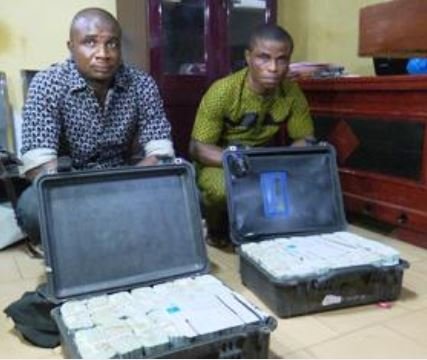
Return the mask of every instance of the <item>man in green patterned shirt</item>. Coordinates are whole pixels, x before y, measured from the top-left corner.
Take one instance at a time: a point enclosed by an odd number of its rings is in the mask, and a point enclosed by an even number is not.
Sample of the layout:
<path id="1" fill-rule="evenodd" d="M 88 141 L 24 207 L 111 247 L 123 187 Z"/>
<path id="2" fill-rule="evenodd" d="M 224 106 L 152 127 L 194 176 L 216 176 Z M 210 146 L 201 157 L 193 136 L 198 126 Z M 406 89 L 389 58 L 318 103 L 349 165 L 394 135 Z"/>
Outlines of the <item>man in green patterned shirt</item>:
<path id="1" fill-rule="evenodd" d="M 213 83 L 204 96 L 199 106 L 192 132 L 190 151 L 192 158 L 196 161 L 199 187 L 209 232 L 209 241 L 218 245 L 223 245 L 227 235 L 225 183 L 222 165 L 222 154 L 224 149 L 230 145 L 255 146 L 267 146 L 272 143 L 281 126 L 286 126 L 287 134 L 293 145 L 304 145 L 313 140 L 313 125 L 306 99 L 297 84 L 286 78 L 293 48 L 293 39 L 287 31 L 276 25 L 261 25 L 251 35 L 248 48 L 245 52 L 247 67 Z"/>

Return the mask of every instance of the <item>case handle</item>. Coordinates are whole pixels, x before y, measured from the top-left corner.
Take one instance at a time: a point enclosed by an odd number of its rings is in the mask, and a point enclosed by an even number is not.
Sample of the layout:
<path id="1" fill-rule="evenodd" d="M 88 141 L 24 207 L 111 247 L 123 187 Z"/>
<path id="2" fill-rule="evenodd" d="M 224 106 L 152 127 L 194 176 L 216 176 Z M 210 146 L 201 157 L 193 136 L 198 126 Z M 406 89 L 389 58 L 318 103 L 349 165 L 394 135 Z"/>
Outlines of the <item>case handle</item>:
<path id="1" fill-rule="evenodd" d="M 352 266 L 344 268 L 338 269 L 334 269 L 330 270 L 327 274 L 319 276 L 318 278 L 314 279 L 312 283 L 314 288 L 318 289 L 323 287 L 330 281 L 334 278 L 338 276 L 344 276 L 342 277 L 353 275 L 356 273 L 361 276 L 374 272 L 372 271 L 379 268 L 372 265 L 361 265 L 359 266 Z"/>
<path id="2" fill-rule="evenodd" d="M 72 168 L 72 162 L 71 157 L 67 156 L 62 156 L 58 158 L 57 165 L 57 171 L 58 173 L 63 172 L 71 172 Z"/>
<path id="3" fill-rule="evenodd" d="M 249 162 L 246 156 L 240 152 L 236 151 L 235 153 L 231 153 L 229 158 L 228 161 L 230 166 L 230 170 L 231 174 L 238 178 L 240 178 L 246 176 L 250 171 L 250 167 Z"/>

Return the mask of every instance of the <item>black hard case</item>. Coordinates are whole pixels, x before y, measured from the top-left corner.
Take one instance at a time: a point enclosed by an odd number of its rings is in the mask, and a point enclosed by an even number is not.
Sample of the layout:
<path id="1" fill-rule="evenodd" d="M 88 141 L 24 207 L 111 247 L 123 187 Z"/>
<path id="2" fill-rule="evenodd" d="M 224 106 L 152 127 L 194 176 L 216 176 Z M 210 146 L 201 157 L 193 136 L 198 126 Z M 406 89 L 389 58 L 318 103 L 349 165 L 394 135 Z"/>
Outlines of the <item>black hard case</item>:
<path id="1" fill-rule="evenodd" d="M 326 144 L 306 147 L 238 149 L 232 147 L 224 153 L 223 162 L 224 166 L 230 231 L 230 237 L 234 244 L 241 245 L 248 242 L 259 241 L 280 237 L 329 233 L 346 230 L 347 226 L 337 168 L 335 150 L 331 145 Z M 240 256 L 240 271 L 243 284 L 253 291 L 278 317 L 287 317 L 364 304 L 397 300 L 401 290 L 404 270 L 410 265 L 403 259 L 398 265 L 379 268 L 370 265 L 335 269 L 322 276 L 314 276 L 302 280 L 278 281 L 241 251 Z M 287 201 L 288 213 L 286 217 L 265 217 L 264 200 L 260 184 L 260 175 L 267 172 L 286 172 Z M 336 300 L 327 302 L 328 296 Z"/>
<path id="2" fill-rule="evenodd" d="M 202 234 L 202 228 L 197 189 L 194 180 L 194 170 L 190 164 L 179 160 L 174 164 L 149 167 L 124 168 L 112 171 L 89 171 L 45 176 L 40 178 L 37 185 L 40 206 L 42 244 L 44 248 L 48 283 L 48 292 L 51 300 L 59 303 L 72 299 L 83 298 L 105 293 L 111 293 L 143 286 L 148 286 L 182 277 L 196 276 L 208 272 L 208 260 Z M 188 346 L 169 350 L 149 357 L 197 357 L 228 357 L 239 356 L 251 358 L 263 358 L 268 356 L 269 335 L 276 323 L 272 317 L 264 323 L 243 327 L 234 332 L 211 341 L 195 342 Z M 57 307 L 53 312 L 53 316 L 59 327 L 65 354 L 73 359 L 80 356 L 61 319 L 60 312 Z"/>

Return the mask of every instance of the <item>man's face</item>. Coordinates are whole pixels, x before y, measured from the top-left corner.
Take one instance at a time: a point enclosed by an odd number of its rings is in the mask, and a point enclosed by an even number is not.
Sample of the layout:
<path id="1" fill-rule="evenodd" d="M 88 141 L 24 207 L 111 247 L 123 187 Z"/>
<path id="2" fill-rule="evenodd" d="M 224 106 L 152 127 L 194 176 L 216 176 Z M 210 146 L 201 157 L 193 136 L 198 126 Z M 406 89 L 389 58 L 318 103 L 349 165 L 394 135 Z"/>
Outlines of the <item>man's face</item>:
<path id="1" fill-rule="evenodd" d="M 245 55 L 249 70 L 249 85 L 256 93 L 263 94 L 274 91 L 284 79 L 287 73 L 292 51 L 289 43 L 272 40 L 262 39 L 257 39 L 253 45 L 251 50 L 246 50 Z"/>
<path id="2" fill-rule="evenodd" d="M 98 82 L 110 82 L 121 63 L 121 54 L 120 31 L 115 24 L 98 17 L 81 18 L 71 32 L 71 37 L 68 43 L 68 47 L 80 73 L 89 81 Z"/>

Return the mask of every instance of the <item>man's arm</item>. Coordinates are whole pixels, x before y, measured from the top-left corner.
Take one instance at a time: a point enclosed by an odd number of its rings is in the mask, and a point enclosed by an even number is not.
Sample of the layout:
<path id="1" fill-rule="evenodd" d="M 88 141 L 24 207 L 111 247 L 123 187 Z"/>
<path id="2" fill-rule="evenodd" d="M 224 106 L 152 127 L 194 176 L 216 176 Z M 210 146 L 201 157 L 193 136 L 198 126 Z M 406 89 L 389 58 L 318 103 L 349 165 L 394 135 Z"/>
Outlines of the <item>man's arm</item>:
<path id="1" fill-rule="evenodd" d="M 308 104 L 304 95 L 296 83 L 291 83 L 288 93 L 293 98 L 292 105 L 291 115 L 287 125 L 289 137 L 293 140 L 291 146 L 306 146 L 311 144 L 315 141 L 314 132 L 314 127 Z"/>
<path id="2" fill-rule="evenodd" d="M 57 164 L 57 152 L 60 130 L 60 119 L 59 100 L 62 95 L 57 91 L 57 87 L 53 85 L 54 81 L 52 72 L 48 71 L 43 71 L 36 74 L 31 83 L 23 112 L 22 137 L 22 149 L 21 147 L 23 165 L 21 171 L 27 179 L 32 180 L 42 172 L 52 171 L 56 170 Z"/>
<path id="3" fill-rule="evenodd" d="M 215 145 L 205 144 L 199 141 L 192 139 L 190 143 L 190 154 L 193 159 L 207 166 L 216 167 L 222 167 L 222 159 L 223 149 Z"/>
<path id="4" fill-rule="evenodd" d="M 189 152 L 192 158 L 205 166 L 222 167 L 222 158 L 223 148 L 217 145 L 220 141 L 223 130 L 224 104 L 223 96 L 227 96 L 217 81 L 212 85 L 202 99 L 197 112 L 196 117 L 192 131 Z"/>
<path id="5" fill-rule="evenodd" d="M 23 173 L 26 179 L 30 181 L 33 181 L 35 177 L 42 173 L 52 172 L 56 172 L 58 164 L 57 161 L 57 155 L 55 150 L 47 148 L 35 148 L 37 149 L 30 150 L 23 154 L 22 159 L 22 165 L 20 168 L 21 173 Z"/>
<path id="6" fill-rule="evenodd" d="M 160 158 L 168 157 L 172 158 L 175 156 L 171 136 L 171 127 L 169 122 L 166 117 L 162 100 L 157 86 L 153 78 L 148 77 L 146 82 L 142 83 L 143 89 L 141 90 L 142 94 L 141 103 L 141 116 L 139 120 L 139 144 L 143 146 L 145 155 L 144 159 L 138 162 L 136 166 L 154 165 L 158 163 Z"/>

